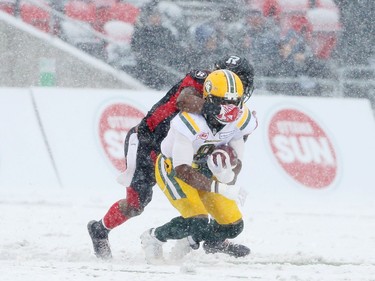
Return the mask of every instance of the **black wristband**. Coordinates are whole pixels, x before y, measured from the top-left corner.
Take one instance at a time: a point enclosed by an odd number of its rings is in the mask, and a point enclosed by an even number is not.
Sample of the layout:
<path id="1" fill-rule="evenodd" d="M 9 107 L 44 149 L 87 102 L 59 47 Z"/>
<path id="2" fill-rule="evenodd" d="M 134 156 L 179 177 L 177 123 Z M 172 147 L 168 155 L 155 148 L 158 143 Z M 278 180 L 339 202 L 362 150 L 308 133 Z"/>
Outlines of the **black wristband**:
<path id="1" fill-rule="evenodd" d="M 220 114 L 221 108 L 221 106 L 213 103 L 207 102 L 205 102 L 202 109 L 202 114 L 205 115 L 216 115 Z"/>

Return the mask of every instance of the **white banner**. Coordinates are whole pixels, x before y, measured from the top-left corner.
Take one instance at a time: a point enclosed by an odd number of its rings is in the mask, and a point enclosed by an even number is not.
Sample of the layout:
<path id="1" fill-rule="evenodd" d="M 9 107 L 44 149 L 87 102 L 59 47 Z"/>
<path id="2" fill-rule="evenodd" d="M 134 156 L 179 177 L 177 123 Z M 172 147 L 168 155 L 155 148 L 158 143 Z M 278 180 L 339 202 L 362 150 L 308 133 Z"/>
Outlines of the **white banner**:
<path id="1" fill-rule="evenodd" d="M 345 99 L 271 96 L 273 97 L 253 97 L 248 106 L 257 111 L 259 120 L 259 130 L 249 137 L 246 154 L 248 161 L 245 165 L 246 173 L 246 183 L 249 187 L 249 192 L 254 204 L 264 204 L 277 202 L 280 206 L 286 207 L 295 205 L 302 206 L 318 207 L 320 203 L 338 205 L 352 203 L 357 206 L 361 204 L 366 200 L 373 200 L 375 193 L 375 177 L 373 168 L 375 156 L 375 125 L 372 111 L 369 102 L 363 99 Z"/>
<path id="2" fill-rule="evenodd" d="M 375 124 L 369 101 L 362 99 L 345 99 L 273 96 L 259 96 L 255 94 L 247 104 L 251 109 L 256 111 L 260 127 L 248 138 L 244 164 L 239 183 L 248 190 L 248 205 L 267 208 L 268 204 L 283 206 L 317 206 L 321 203 L 337 204 L 351 202 L 356 205 L 375 198 L 375 175 L 373 171 L 375 155 Z M 138 123 L 146 113 L 164 94 L 159 92 L 147 92 L 115 90 L 34 88 L 32 89 L 0 89 L 0 190 L 43 186 L 70 189 L 104 189 L 115 184 L 115 179 L 124 166 L 123 143 L 127 131 Z"/>
<path id="3" fill-rule="evenodd" d="M 53 163 L 48 150 L 48 146 L 40 130 L 39 121 L 33 105 L 33 100 L 28 89 L 18 89 L 14 88 L 4 89 L 0 89 L 0 190 L 4 191 L 16 189 L 23 189 L 44 187 L 51 188 L 60 186 L 53 167 Z"/>

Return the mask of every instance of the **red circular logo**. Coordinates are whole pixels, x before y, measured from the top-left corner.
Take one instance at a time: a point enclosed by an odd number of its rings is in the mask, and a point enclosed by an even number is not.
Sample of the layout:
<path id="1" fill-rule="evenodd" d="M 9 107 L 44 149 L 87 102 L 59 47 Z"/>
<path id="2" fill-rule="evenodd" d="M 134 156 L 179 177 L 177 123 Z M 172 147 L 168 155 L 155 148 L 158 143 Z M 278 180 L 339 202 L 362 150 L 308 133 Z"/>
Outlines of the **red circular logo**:
<path id="1" fill-rule="evenodd" d="M 100 141 L 108 158 L 118 171 L 125 171 L 124 150 L 124 141 L 127 133 L 130 129 L 138 124 L 145 115 L 138 109 L 129 105 L 121 103 L 114 103 L 106 107 L 101 114 L 99 122 L 99 133 Z"/>
<path id="2" fill-rule="evenodd" d="M 337 173 L 337 161 L 335 152 L 331 142 L 321 127 L 311 118 L 302 112 L 292 109 L 285 109 L 277 112 L 271 119 L 268 130 L 268 136 L 273 153 L 278 162 L 291 177 L 298 182 L 308 187 L 315 188 L 324 188 L 329 186 L 335 180 Z"/>

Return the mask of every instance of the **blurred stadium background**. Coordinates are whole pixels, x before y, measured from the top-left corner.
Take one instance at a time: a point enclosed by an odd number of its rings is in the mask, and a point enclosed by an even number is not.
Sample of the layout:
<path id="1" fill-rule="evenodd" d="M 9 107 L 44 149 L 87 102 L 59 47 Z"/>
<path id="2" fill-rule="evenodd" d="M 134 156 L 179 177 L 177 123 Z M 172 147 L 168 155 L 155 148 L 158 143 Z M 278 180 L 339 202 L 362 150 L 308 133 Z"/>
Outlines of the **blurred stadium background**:
<path id="1" fill-rule="evenodd" d="M 197 67 L 209 68 L 217 58 L 227 53 L 235 53 L 247 57 L 255 65 L 257 94 L 275 94 L 332 97 L 353 97 L 369 99 L 375 109 L 375 56 L 374 52 L 375 34 L 373 19 L 375 15 L 375 2 L 371 0 L 277 0 L 189 1 L 77 0 L 0 0 L 0 87 L 21 87 L 44 86 L 96 88 L 113 88 L 166 90 L 178 81 L 189 69 Z"/>

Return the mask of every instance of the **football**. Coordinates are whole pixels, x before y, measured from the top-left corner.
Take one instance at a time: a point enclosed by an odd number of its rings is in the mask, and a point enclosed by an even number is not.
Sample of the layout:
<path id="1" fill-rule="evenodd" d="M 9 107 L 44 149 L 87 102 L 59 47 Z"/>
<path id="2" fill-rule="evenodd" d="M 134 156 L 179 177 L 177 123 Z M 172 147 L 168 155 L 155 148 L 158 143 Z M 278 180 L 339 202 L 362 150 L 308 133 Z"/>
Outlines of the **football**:
<path id="1" fill-rule="evenodd" d="M 218 160 L 220 157 L 218 158 L 219 154 L 221 156 L 222 166 L 225 167 L 225 160 L 229 155 L 230 162 L 232 167 L 234 167 L 237 165 L 238 159 L 236 151 L 230 146 L 226 144 L 224 145 L 220 145 L 215 148 L 211 154 L 213 157 L 213 161 L 215 165 L 218 165 Z"/>

